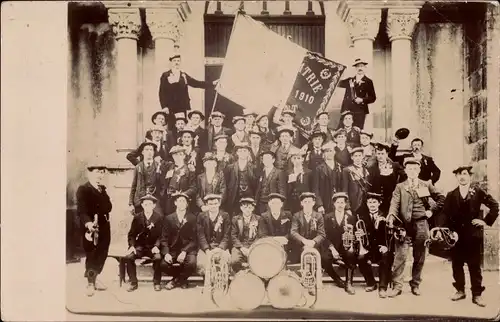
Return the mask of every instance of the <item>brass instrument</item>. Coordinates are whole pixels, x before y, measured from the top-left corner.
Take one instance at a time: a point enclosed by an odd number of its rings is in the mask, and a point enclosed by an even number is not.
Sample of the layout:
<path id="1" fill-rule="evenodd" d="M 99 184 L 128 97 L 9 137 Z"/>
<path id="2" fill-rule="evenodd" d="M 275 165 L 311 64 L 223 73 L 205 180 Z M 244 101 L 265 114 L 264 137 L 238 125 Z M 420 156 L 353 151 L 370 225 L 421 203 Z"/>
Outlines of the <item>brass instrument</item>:
<path id="1" fill-rule="evenodd" d="M 425 245 L 429 247 L 432 242 L 437 242 L 441 244 L 441 246 L 442 244 L 444 249 L 449 249 L 455 246 L 455 245 L 458 240 L 458 234 L 456 238 L 453 234 L 454 232 L 449 229 L 450 228 L 444 227 L 433 227 L 429 232 L 429 236 L 431 237 L 425 241 Z M 438 237 L 438 233 L 440 233 L 441 237 Z"/>
<path id="2" fill-rule="evenodd" d="M 387 223 L 385 227 L 386 233 L 386 245 L 390 250 L 392 246 L 392 241 L 395 239 L 400 242 L 403 242 L 406 236 L 406 230 L 402 227 L 400 227 L 404 224 L 401 219 L 394 215 L 388 215 L 387 217 L 383 219 Z M 398 220 L 400 224 L 400 226 L 394 226 L 390 220 L 390 218 L 394 218 Z"/>
<path id="3" fill-rule="evenodd" d="M 305 247 L 301 254 L 300 269 L 300 278 L 302 286 L 305 288 L 305 294 L 306 300 L 303 307 L 310 307 L 314 305 L 317 301 L 318 291 L 322 286 L 322 278 L 321 257 L 319 252 L 317 249 L 310 247 Z"/>
<path id="4" fill-rule="evenodd" d="M 344 226 L 344 232 L 342 235 L 342 240 L 344 249 L 350 253 L 354 253 L 354 244 L 355 238 L 353 225 L 351 224 L 347 224 L 347 222 Z"/>
<path id="5" fill-rule="evenodd" d="M 204 288 L 203 293 L 205 293 L 216 305 L 221 306 L 221 299 L 227 294 L 229 286 L 229 267 L 228 258 L 222 249 L 218 251 L 210 251 L 207 257 L 207 264 L 205 269 Z"/>
<path id="6" fill-rule="evenodd" d="M 96 213 L 94 216 L 93 226 L 93 230 L 91 230 L 87 229 L 87 232 L 85 234 L 85 239 L 90 242 L 95 246 L 97 246 L 99 238 L 99 233 L 98 216 Z"/>
<path id="7" fill-rule="evenodd" d="M 361 258 L 365 256 L 368 252 L 367 248 L 369 247 L 369 240 L 368 236 L 365 222 L 360 218 L 359 213 L 357 216 L 358 219 L 356 223 L 356 240 L 358 243 L 358 257 Z"/>

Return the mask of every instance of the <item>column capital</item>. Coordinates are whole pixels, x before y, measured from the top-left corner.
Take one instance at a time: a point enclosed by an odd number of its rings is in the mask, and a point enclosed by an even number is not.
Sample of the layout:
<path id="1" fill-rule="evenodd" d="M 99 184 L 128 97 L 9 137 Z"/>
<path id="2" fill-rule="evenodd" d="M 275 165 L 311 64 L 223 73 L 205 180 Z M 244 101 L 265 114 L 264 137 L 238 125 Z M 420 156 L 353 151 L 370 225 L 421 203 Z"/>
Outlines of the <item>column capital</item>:
<path id="1" fill-rule="evenodd" d="M 388 12 L 386 29 L 390 40 L 391 41 L 399 39 L 404 39 L 411 40 L 416 25 L 419 21 L 420 8 L 415 8 L 407 9 L 389 9 Z"/>
<path id="2" fill-rule="evenodd" d="M 182 32 L 181 28 L 183 21 L 182 17 L 175 8 L 147 8 L 146 11 L 146 22 L 150 30 L 153 40 L 160 39 L 170 39 L 175 42 L 178 42 Z"/>
<path id="3" fill-rule="evenodd" d="M 108 20 L 110 24 L 115 35 L 116 39 L 127 38 L 138 40 L 139 34 L 141 27 L 141 22 L 139 10 L 138 8 L 108 8 Z"/>
<path id="4" fill-rule="evenodd" d="M 381 9 L 373 8 L 356 8 L 348 10 L 348 13 L 343 16 L 344 21 L 347 23 L 350 36 L 352 41 L 363 39 L 369 39 L 374 41 L 378 33 L 379 29 L 379 25 L 381 21 Z"/>

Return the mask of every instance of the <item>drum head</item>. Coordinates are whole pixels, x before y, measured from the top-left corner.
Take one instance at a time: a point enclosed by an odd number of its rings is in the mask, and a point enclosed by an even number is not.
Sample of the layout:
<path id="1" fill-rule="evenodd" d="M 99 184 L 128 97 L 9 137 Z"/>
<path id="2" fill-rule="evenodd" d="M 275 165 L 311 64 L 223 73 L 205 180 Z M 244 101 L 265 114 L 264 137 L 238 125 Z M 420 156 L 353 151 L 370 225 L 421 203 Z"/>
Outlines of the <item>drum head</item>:
<path id="1" fill-rule="evenodd" d="M 248 257 L 248 261 L 250 268 L 254 274 L 262 278 L 267 279 L 274 277 L 282 271 L 286 262 L 286 253 L 281 245 L 273 240 L 266 240 L 268 241 L 257 244 L 251 249 Z"/>
<path id="2" fill-rule="evenodd" d="M 285 309 L 292 308 L 300 304 L 300 302 L 303 296 L 304 289 L 301 284 L 298 277 L 290 274 L 281 274 L 276 276 L 270 280 L 267 289 L 269 301 L 274 308 L 278 308 Z"/>
<path id="3" fill-rule="evenodd" d="M 251 310 L 256 308 L 261 305 L 265 295 L 265 287 L 263 282 L 260 278 L 253 274 L 247 271 L 242 271 L 236 274 L 229 287 L 229 295 L 233 304 L 238 308 L 242 310 Z"/>

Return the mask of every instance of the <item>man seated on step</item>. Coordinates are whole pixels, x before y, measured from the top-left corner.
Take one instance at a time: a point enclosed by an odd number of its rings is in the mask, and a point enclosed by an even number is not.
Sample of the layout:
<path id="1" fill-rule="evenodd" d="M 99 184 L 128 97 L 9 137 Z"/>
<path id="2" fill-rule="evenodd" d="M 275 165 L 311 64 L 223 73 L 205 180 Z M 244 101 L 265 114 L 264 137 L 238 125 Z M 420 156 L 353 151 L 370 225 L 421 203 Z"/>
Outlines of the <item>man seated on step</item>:
<path id="1" fill-rule="evenodd" d="M 283 209 L 285 199 L 284 195 L 277 193 L 272 193 L 268 195 L 268 211 L 262 213 L 259 219 L 258 234 L 258 238 L 272 237 L 282 245 L 287 253 L 287 254 L 291 251 L 288 242 L 290 238 L 291 224 L 292 216 L 290 212 Z"/>
<path id="2" fill-rule="evenodd" d="M 232 219 L 231 236 L 231 240 L 233 247 L 231 253 L 231 266 L 234 273 L 236 273 L 243 268 L 243 263 L 247 262 L 250 247 L 257 239 L 258 228 L 259 222 L 258 217 L 254 212 L 256 204 L 255 200 L 252 198 L 240 198 L 240 207 L 241 213 Z"/>
<path id="3" fill-rule="evenodd" d="M 200 275 L 204 275 L 206 269 L 210 267 L 207 261 L 210 253 L 218 253 L 228 261 L 230 256 L 228 251 L 229 247 L 231 222 L 228 214 L 220 209 L 222 196 L 217 194 L 209 194 L 203 197 L 206 209 L 197 216 L 197 237 L 199 248 L 197 259 L 197 269 Z"/>
<path id="4" fill-rule="evenodd" d="M 360 271 L 367 282 L 367 286 L 366 291 L 372 291 L 376 289 L 376 284 L 371 267 L 367 262 L 366 258 L 361 256 L 361 251 L 356 238 L 356 226 L 357 218 L 350 210 L 346 210 L 346 206 L 348 202 L 348 195 L 344 192 L 338 192 L 333 195 L 332 200 L 334 206 L 334 210 L 325 216 L 325 224 L 326 240 L 324 246 L 322 258 L 322 266 L 338 286 L 343 286 L 338 281 L 339 277 L 333 269 L 332 263 L 342 261 L 345 267 L 345 290 L 349 295 L 354 295 L 355 291 L 352 285 L 354 271 L 357 265 L 359 265 Z"/>
<path id="5" fill-rule="evenodd" d="M 379 298 L 387 298 L 387 289 L 388 285 L 391 281 L 391 270 L 394 257 L 394 250 L 391 246 L 392 240 L 387 238 L 386 229 L 386 214 L 379 210 L 383 198 L 382 194 L 367 192 L 367 210 L 361 216 L 365 224 L 367 231 L 369 243 L 368 249 L 369 251 L 367 258 L 373 263 L 379 263 L 378 273 L 379 271 Z"/>
<path id="6" fill-rule="evenodd" d="M 167 216 L 164 221 L 161 239 L 161 252 L 164 257 L 162 262 L 162 266 L 166 266 L 172 270 L 172 280 L 166 285 L 166 289 L 170 290 L 179 286 L 182 288 L 187 288 L 187 279 L 196 271 L 196 256 L 197 252 L 196 231 L 196 216 L 188 211 L 189 196 L 184 193 L 181 192 L 172 194 L 172 198 L 175 206 L 175 211 Z M 180 265 L 177 270 L 172 267 L 175 263 Z"/>
<path id="7" fill-rule="evenodd" d="M 153 268 L 154 272 L 153 279 L 154 291 L 160 291 L 161 275 L 161 265 L 160 242 L 164 218 L 162 214 L 154 211 L 154 209 L 158 200 L 152 194 L 147 194 L 140 199 L 143 211 L 134 216 L 128 235 L 128 244 L 129 246 L 128 253 L 125 257 L 126 261 L 127 272 L 130 280 L 130 285 L 127 291 L 132 292 L 138 288 L 138 284 L 135 260 L 144 257 L 150 257 L 153 261 Z"/>
<path id="8" fill-rule="evenodd" d="M 302 208 L 302 210 L 294 214 L 292 218 L 291 233 L 291 244 L 290 263 L 296 263 L 300 262 L 301 253 L 305 247 L 320 249 L 320 247 L 324 240 L 325 236 L 324 223 L 323 216 L 319 213 L 313 210 L 316 197 L 314 193 L 310 192 L 304 192 L 299 197 Z"/>

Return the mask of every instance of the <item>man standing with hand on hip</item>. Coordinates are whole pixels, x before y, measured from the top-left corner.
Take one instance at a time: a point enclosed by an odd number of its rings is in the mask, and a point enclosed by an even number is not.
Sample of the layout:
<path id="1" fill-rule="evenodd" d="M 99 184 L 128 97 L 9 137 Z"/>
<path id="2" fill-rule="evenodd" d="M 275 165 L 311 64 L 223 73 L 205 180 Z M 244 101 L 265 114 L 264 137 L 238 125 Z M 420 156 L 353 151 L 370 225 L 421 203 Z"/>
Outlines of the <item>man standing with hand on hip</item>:
<path id="1" fill-rule="evenodd" d="M 435 213 L 442 209 L 444 201 L 444 195 L 438 192 L 434 186 L 428 182 L 418 179 L 420 171 L 420 161 L 413 158 L 409 158 L 404 161 L 404 166 L 408 179 L 405 181 L 396 185 L 391 202 L 388 214 L 388 223 L 389 227 L 393 227 L 393 223 L 394 217 L 404 222 L 406 232 L 406 237 L 403 242 L 397 241 L 395 245 L 395 257 L 393 267 L 393 281 L 394 287 L 392 291 L 388 296 L 395 297 L 402 293 L 403 281 L 403 275 L 408 253 L 410 243 L 413 243 L 413 258 L 412 277 L 410 284 L 412 293 L 417 296 L 421 294 L 419 287 L 421 280 L 421 275 L 425 260 L 426 252 L 426 247 L 425 242 L 429 237 L 429 225 L 427 220 Z"/>

